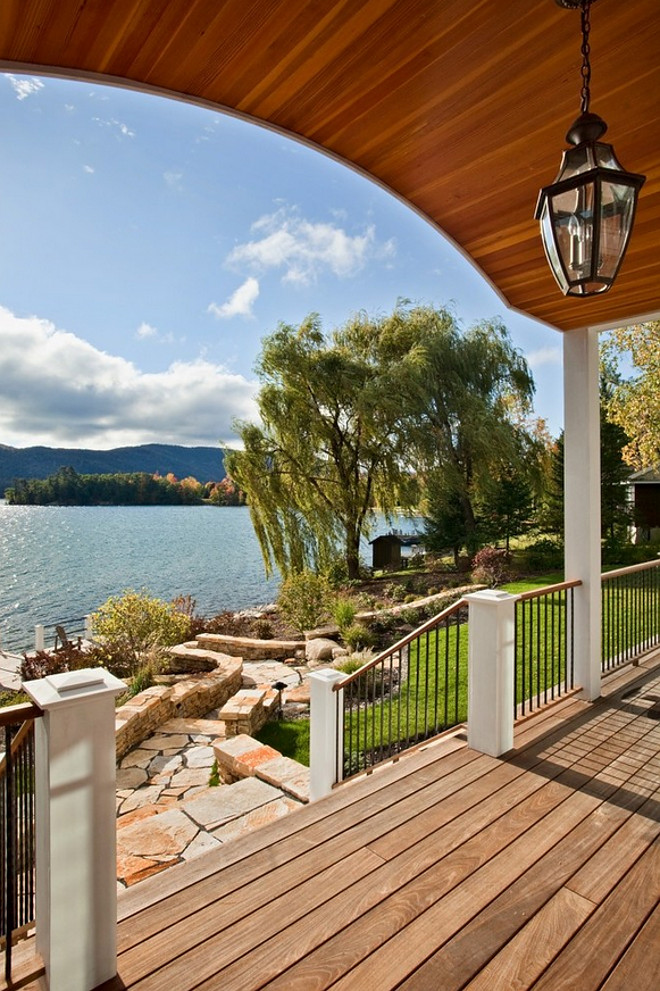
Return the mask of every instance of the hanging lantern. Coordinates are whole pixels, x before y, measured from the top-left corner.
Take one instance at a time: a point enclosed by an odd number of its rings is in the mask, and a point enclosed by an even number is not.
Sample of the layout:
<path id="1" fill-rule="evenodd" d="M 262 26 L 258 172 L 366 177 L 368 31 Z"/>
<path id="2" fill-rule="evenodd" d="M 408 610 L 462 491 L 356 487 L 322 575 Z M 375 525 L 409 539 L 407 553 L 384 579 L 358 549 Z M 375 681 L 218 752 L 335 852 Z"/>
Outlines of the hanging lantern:
<path id="1" fill-rule="evenodd" d="M 605 292 L 612 286 L 626 251 L 633 225 L 639 191 L 646 176 L 626 172 L 617 159 L 612 146 L 598 140 L 606 133 L 607 125 L 597 114 L 590 113 L 589 9 L 594 0 L 555 0 L 561 7 L 581 8 L 582 34 L 582 73 L 581 112 L 566 135 L 567 142 L 573 146 L 564 152 L 560 169 L 554 183 L 540 190 L 535 216 L 540 221 L 541 235 L 547 259 L 557 282 L 565 295 L 590 296 Z"/>

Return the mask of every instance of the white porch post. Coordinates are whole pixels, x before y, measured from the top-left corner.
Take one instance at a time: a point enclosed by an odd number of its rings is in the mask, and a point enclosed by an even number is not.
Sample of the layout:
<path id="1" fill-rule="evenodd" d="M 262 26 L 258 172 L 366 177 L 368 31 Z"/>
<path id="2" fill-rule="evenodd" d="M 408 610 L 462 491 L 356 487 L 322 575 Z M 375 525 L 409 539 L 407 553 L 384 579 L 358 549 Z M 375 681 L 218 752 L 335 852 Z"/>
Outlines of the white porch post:
<path id="1" fill-rule="evenodd" d="M 574 590 L 574 615 L 575 682 L 583 688 L 582 697 L 590 700 L 599 697 L 601 682 L 601 573 L 600 450 L 599 360 L 597 331 L 588 329 L 564 332 L 564 496 L 565 580 L 581 579 L 583 584 Z"/>
<path id="2" fill-rule="evenodd" d="M 512 748 L 514 736 L 514 645 L 516 596 L 501 590 L 485 590 L 466 595 L 469 606 L 468 689 L 468 747 L 496 757 Z"/>
<path id="3" fill-rule="evenodd" d="M 116 826 L 115 695 L 126 688 L 123 683 L 103 669 L 86 669 L 27 682 L 22 686 L 45 715 L 35 721 L 36 759 L 36 943 L 45 965 L 49 991 L 90 991 L 116 974 Z"/>
<path id="4" fill-rule="evenodd" d="M 332 669 L 323 669 L 309 674 L 310 694 L 310 801 L 314 801 L 330 793 L 333 786 L 338 780 L 337 767 L 341 769 L 342 761 L 338 759 L 339 749 L 343 750 L 343 689 L 338 692 L 333 691 L 333 685 L 347 677 L 342 672 Z"/>

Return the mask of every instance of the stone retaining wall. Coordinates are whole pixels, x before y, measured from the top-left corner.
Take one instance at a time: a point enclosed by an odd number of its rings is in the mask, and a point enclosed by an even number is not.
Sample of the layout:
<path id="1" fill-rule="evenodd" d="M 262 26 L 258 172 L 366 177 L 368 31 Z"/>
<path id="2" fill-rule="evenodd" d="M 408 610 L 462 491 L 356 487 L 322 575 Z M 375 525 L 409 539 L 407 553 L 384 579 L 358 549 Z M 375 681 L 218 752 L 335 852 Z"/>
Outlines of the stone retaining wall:
<path id="1" fill-rule="evenodd" d="M 264 640 L 210 633 L 202 633 L 197 636 L 196 641 L 199 647 L 224 653 L 233 656 L 239 656 L 245 660 L 261 660 L 265 658 L 280 660 L 295 657 L 297 651 L 304 655 L 305 641 L 284 641 L 272 639 Z"/>
<path id="2" fill-rule="evenodd" d="M 228 658 L 222 660 L 215 671 L 201 675 L 192 675 L 171 685 L 155 685 L 143 691 L 117 710 L 115 723 L 117 760 L 123 758 L 131 749 L 157 731 L 162 724 L 173 718 L 199 718 L 212 710 L 221 707 L 242 687 L 242 658 Z"/>

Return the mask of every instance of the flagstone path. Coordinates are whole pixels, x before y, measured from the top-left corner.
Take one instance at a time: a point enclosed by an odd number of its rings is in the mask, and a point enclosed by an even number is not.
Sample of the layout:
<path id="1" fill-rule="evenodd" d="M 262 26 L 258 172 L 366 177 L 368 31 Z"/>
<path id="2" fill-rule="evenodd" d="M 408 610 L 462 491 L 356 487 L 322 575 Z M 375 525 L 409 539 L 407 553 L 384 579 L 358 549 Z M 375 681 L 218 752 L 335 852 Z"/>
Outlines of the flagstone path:
<path id="1" fill-rule="evenodd" d="M 117 772 L 117 881 L 119 889 L 130 886 L 181 861 L 188 860 L 300 808 L 305 790 L 296 779 L 296 787 L 286 789 L 256 776 L 256 769 L 244 761 L 231 764 L 249 775 L 229 784 L 209 785 L 216 754 L 212 744 L 225 740 L 225 726 L 215 709 L 202 719 L 171 719 L 160 727 L 157 734 L 147 739 L 120 761 Z M 291 692 L 290 708 L 300 709 L 308 698 L 308 687 L 301 685 L 301 675 L 292 671 L 284 697 Z M 234 737 L 240 751 L 245 750 L 244 740 L 260 748 L 250 737 Z M 271 750 L 269 757 L 281 759 L 274 767 L 287 760 Z M 281 679 L 286 674 L 278 664 L 277 674 Z M 283 776 L 292 771 L 282 766 Z"/>

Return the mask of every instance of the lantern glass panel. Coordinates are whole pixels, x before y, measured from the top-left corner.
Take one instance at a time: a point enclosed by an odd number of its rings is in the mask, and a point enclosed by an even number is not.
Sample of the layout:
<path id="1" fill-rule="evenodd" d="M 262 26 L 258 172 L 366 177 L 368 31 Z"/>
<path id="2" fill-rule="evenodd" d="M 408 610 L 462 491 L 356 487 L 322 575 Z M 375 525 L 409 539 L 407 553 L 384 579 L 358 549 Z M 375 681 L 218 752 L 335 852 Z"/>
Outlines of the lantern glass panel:
<path id="1" fill-rule="evenodd" d="M 546 198 L 540 219 L 541 227 L 542 239 L 547 258 L 553 272 L 563 292 L 566 293 L 569 287 L 562 264 L 560 260 L 555 241 L 555 234 L 552 215 L 550 208 L 550 201 Z"/>
<path id="2" fill-rule="evenodd" d="M 594 187 L 594 182 L 589 182 L 582 186 L 556 194 L 552 198 L 552 210 L 555 216 L 555 234 L 557 245 L 569 283 L 584 279 L 590 273 L 592 264 Z"/>
<path id="3" fill-rule="evenodd" d="M 616 275 L 617 269 L 626 247 L 631 230 L 634 213 L 635 199 L 635 189 L 631 186 L 603 180 L 601 188 L 601 215 L 600 248 L 598 274 L 611 279 Z"/>

